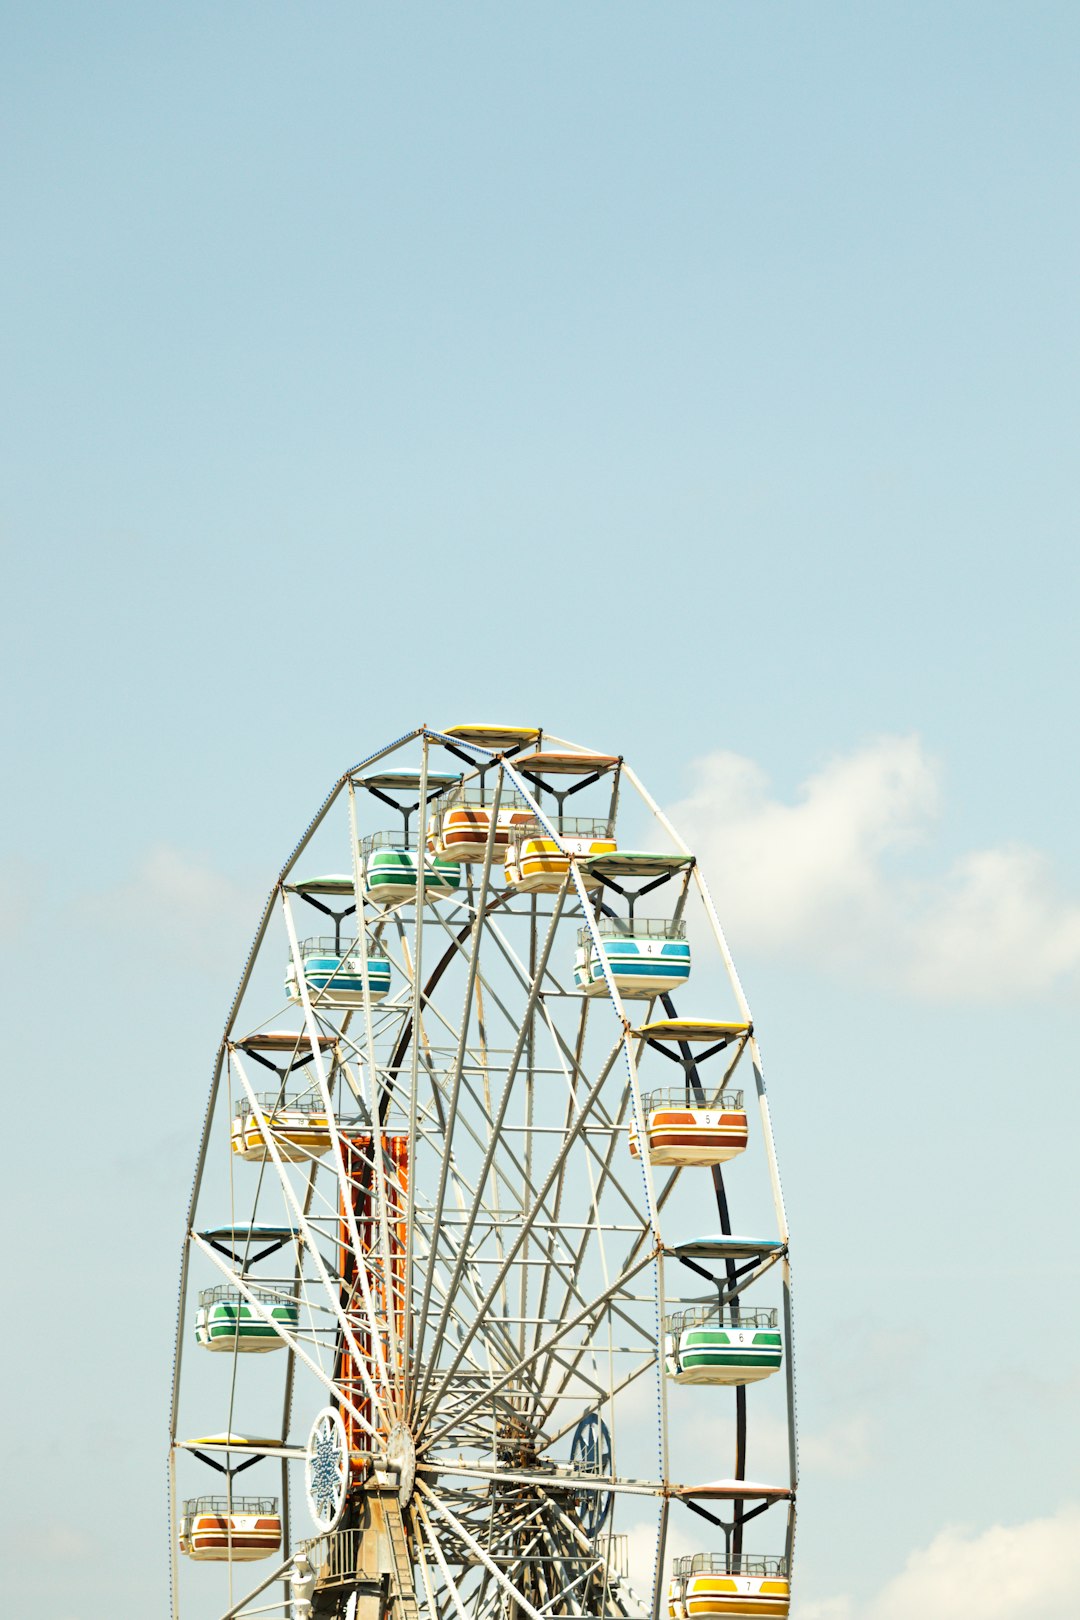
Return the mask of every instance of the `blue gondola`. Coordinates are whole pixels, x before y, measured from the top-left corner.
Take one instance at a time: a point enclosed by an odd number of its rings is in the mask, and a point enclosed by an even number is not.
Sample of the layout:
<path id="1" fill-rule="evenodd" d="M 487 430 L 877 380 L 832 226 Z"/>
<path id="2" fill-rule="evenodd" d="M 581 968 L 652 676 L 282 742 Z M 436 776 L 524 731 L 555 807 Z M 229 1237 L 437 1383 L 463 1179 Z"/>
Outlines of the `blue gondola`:
<path id="1" fill-rule="evenodd" d="M 590 928 L 579 929 L 574 984 L 588 996 L 604 994 L 607 989 L 601 950 L 622 998 L 643 998 L 671 992 L 686 983 L 691 971 L 691 951 L 685 936 L 685 924 L 664 919 L 642 919 L 628 920 L 603 918 L 596 924 L 600 939 L 599 951 Z"/>
<path id="2" fill-rule="evenodd" d="M 333 937 L 306 939 L 300 947 L 304 978 L 312 1003 L 323 1006 L 356 1007 L 363 1005 L 362 963 L 356 940 L 345 941 L 339 946 Z M 384 953 L 369 946 L 367 963 L 371 1001 L 381 1001 L 389 992 L 391 981 L 391 966 Z M 286 991 L 290 1000 L 298 1003 L 301 999 L 294 965 L 290 960 L 286 976 Z"/>

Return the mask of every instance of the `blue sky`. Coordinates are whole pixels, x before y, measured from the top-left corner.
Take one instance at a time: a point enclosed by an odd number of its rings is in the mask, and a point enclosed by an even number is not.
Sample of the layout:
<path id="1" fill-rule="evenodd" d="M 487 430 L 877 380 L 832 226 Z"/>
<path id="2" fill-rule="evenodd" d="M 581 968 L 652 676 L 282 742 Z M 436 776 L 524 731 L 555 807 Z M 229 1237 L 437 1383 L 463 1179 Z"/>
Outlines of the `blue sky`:
<path id="1" fill-rule="evenodd" d="M 41 1620 L 160 1610 L 165 1570 L 161 1458 L 178 1244 L 208 1067 L 262 894 L 322 794 L 345 766 L 414 724 L 509 716 L 627 755 L 704 851 L 765 1044 L 798 1261 L 805 1455 L 801 1620 L 882 1620 L 952 1601 L 933 1571 L 961 1572 L 987 1620 L 1075 1614 L 1080 1572 L 1068 1559 L 1077 1368 L 1063 1236 L 1074 1212 L 1075 1022 L 1080 927 L 1075 748 L 1078 13 L 1068 4 L 704 4 L 76 6 L 46 3 L 3 11 L 2 485 L 7 855 L 0 868 L 13 1022 L 10 1073 L 29 1131 L 8 1165 L 24 1318 L 65 1328 L 8 1337 L 2 1363 L 28 1414 L 18 1470 L 5 1471 L 3 1520 Z M 1018 1559 L 1058 1581 L 1011 1597 L 994 1571 Z M 131 1512 L 116 1542 L 85 1505 L 106 1500 Z M 1032 1362 L 1032 1321 L 1055 1328 L 1054 1360 Z"/>

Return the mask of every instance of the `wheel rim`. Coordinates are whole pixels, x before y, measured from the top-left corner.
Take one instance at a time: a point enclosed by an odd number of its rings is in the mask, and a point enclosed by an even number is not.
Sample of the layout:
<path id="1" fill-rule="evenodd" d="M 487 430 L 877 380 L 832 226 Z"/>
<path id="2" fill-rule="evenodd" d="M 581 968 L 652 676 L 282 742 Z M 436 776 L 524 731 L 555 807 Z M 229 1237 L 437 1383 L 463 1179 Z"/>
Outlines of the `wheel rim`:
<path id="1" fill-rule="evenodd" d="M 783 1552 L 791 1560 L 796 1460 L 786 1224 L 758 1050 L 741 988 L 697 865 L 672 865 L 666 879 L 595 875 L 550 780 L 462 740 L 422 731 L 392 746 L 418 762 L 413 799 L 427 798 L 437 836 L 441 808 L 458 790 L 442 782 L 448 752 L 486 808 L 486 841 L 452 888 L 416 855 L 416 896 L 377 903 L 365 899 L 362 841 L 388 793 L 370 789 L 371 761 L 345 774 L 324 805 L 272 893 L 227 1026 L 208 1108 L 185 1244 L 172 1422 L 171 1479 L 193 1459 L 225 1469 L 230 1494 L 241 1468 L 280 1469 L 282 1610 L 289 1614 L 291 1553 L 352 1564 L 372 1546 L 371 1512 L 386 1520 L 382 1576 L 401 1611 L 476 1620 L 489 1614 L 658 1616 L 665 1604 L 664 1565 L 671 1496 L 718 1471 L 713 1464 L 680 1474 L 671 1453 L 671 1346 L 662 1323 L 685 1265 L 711 1276 L 737 1309 L 758 1281 L 732 1257 L 706 1267 L 676 1254 L 680 1201 L 701 1207 L 700 1226 L 732 1231 L 724 1173 L 628 1153 L 628 1134 L 650 1143 L 644 1096 L 670 1059 L 681 1066 L 687 1099 L 707 1101 L 703 1063 L 677 1029 L 662 1040 L 636 1031 L 677 1009 L 659 980 L 639 999 L 620 956 L 604 948 L 636 887 L 660 891 L 676 925 L 693 902 L 726 978 L 737 1035 L 725 1041 L 748 1074 L 759 1105 L 759 1141 L 778 1237 L 757 1268 L 774 1269 L 782 1287 L 788 1472 Z M 277 1335 L 279 1433 L 260 1441 L 238 1429 L 259 1381 L 240 1334 L 232 1350 L 224 1440 L 198 1445 L 184 1437 L 187 1403 L 207 1400 L 204 1371 L 183 1380 L 194 1274 L 234 1287 L 255 1333 Z M 507 887 L 499 817 L 519 814 L 544 836 L 541 857 L 571 849 L 556 887 Z M 341 878 L 295 882 L 294 865 L 330 827 L 333 807 L 347 811 Z M 359 946 L 342 948 L 339 995 L 326 939 L 305 956 L 298 915 L 308 904 L 333 917 L 337 941 L 351 909 Z M 609 821 L 632 791 L 669 846 L 677 837 L 621 759 L 585 785 L 609 791 Z M 621 1526 L 656 1521 L 653 1590 L 637 1590 L 626 1580 Z M 742 1557 L 742 1523 L 755 1509 L 750 1490 L 721 1510 L 690 1500 L 721 1532 L 728 1561 Z M 184 1593 L 184 1615 L 243 1613 L 245 1600 L 230 1558 L 225 1601 Z M 733 1478 L 747 1478 L 746 1381 L 735 1385 Z M 304 1460 L 311 1524 L 289 1522 L 289 1463 Z M 283 1015 L 266 990 L 284 944 L 296 1006 Z M 227 1198 L 219 1164 L 223 1119 L 232 1138 L 243 1118 L 249 1157 L 228 1153 Z M 174 1615 L 182 1611 L 174 1548 Z M 266 1582 L 251 1592 L 266 1611 Z M 357 1586 L 339 1582 L 343 1606 Z M 577 962 L 566 947 L 581 932 Z M 383 996 L 384 962 L 394 986 Z"/>

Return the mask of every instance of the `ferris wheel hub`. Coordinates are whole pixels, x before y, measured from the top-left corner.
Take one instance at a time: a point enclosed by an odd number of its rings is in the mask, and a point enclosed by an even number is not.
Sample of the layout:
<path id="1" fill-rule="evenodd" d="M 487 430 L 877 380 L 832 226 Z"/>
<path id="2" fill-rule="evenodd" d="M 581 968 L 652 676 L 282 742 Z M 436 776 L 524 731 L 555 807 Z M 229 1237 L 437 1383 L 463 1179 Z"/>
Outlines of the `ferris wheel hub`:
<path id="1" fill-rule="evenodd" d="M 405 1422 L 397 1422 L 391 1427 L 386 1443 L 383 1466 L 397 1488 L 399 1503 L 403 1508 L 411 1498 L 415 1484 L 416 1468 L 416 1448 L 411 1432 Z"/>

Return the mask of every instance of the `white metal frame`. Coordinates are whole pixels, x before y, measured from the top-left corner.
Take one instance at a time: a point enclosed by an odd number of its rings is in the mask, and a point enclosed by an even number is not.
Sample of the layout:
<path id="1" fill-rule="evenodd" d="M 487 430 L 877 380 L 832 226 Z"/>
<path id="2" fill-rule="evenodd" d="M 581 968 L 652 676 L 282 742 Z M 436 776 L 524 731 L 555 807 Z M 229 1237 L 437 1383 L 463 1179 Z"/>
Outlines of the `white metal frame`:
<path id="1" fill-rule="evenodd" d="M 717 1205 L 705 1171 L 653 1167 L 646 1152 L 629 1160 L 627 1127 L 647 1141 L 640 1070 L 650 1052 L 637 1033 L 654 1003 L 624 1003 L 599 940 L 599 898 L 587 888 L 576 857 L 558 893 L 521 895 L 503 887 L 495 813 L 508 796 L 525 803 L 559 848 L 566 851 L 543 797 L 506 754 L 420 727 L 344 773 L 283 866 L 263 912 L 218 1048 L 198 1154 L 182 1254 L 171 1406 L 169 1463 L 173 1617 L 304 1612 L 288 1579 L 299 1538 L 290 1517 L 288 1460 L 301 1456 L 314 1410 L 330 1400 L 353 1418 L 364 1439 L 353 1466 L 385 1481 L 387 1436 L 396 1425 L 416 1448 L 416 1487 L 402 1510 L 408 1556 L 395 1578 L 404 1617 L 417 1605 L 430 1620 L 603 1615 L 659 1620 L 671 1499 L 690 1481 L 674 1481 L 662 1323 L 669 1290 L 689 1282 L 665 1249 L 665 1215 L 679 1184 L 700 1188 L 700 1231 L 715 1230 Z M 398 753 L 417 768 L 421 850 L 431 757 L 439 753 L 483 787 L 492 811 L 485 854 L 458 891 L 427 900 L 423 863 L 415 900 L 381 908 L 364 902 L 359 847 L 375 811 L 364 780 Z M 230 1563 L 224 1598 L 182 1595 L 176 1550 L 177 1464 L 190 1469 L 192 1453 L 224 1472 L 227 1492 L 240 1468 L 280 1466 L 285 1561 L 238 1599 Z M 183 1352 L 191 1323 L 192 1265 L 224 1277 L 282 1340 L 280 1429 L 262 1440 L 234 1436 L 248 1375 L 245 1356 L 232 1353 L 225 1442 L 202 1450 L 180 1430 L 190 1422 L 187 1386 L 205 1389 Z M 295 866 L 344 800 L 357 935 L 387 950 L 400 988 L 373 1003 L 365 948 L 359 949 L 363 998 L 357 1010 L 312 1005 L 304 979 L 290 882 Z M 695 893 L 741 1019 L 752 1026 L 727 1072 L 749 1055 L 780 1251 L 756 1267 L 716 1279 L 727 1300 L 738 1298 L 778 1264 L 782 1276 L 789 1473 L 784 1551 L 792 1553 L 797 1462 L 788 1229 L 759 1048 L 751 1013 L 703 874 L 695 862 L 674 892 L 679 917 Z M 299 1085 L 318 1097 L 329 1121 L 326 1151 L 286 1162 L 253 1085 L 251 1039 L 268 1021 L 261 974 L 278 916 L 299 988 L 301 1021 L 292 1051 L 276 1056 L 280 1096 Z M 582 1531 L 573 1504 L 597 1490 L 613 1501 L 650 1501 L 657 1517 L 653 1591 L 637 1596 L 610 1564 Z M 633 1472 L 581 1478 L 559 1456 L 581 1416 L 594 1411 L 609 1425 L 614 1454 L 643 1455 L 635 1434 L 621 1435 L 627 1412 L 651 1383 L 657 1424 L 652 1459 Z M 220 1227 L 224 1199 L 238 1232 L 282 1215 L 293 1234 L 268 1273 L 250 1262 L 260 1240 L 249 1232 L 230 1253 L 202 1234 L 204 1209 Z M 611 767 L 611 811 L 629 788 L 668 846 L 693 855 L 629 765 Z M 235 1100 L 245 1098 L 266 1150 L 261 1167 L 234 1164 L 227 1130 Z M 573 988 L 574 941 L 580 927 L 591 931 L 608 997 L 585 997 Z M 300 1325 L 291 1332 L 275 1321 L 254 1290 L 267 1285 L 300 1294 Z M 402 1188 L 381 1146 L 385 1131 L 407 1137 L 409 1174 Z M 356 1285 L 346 1292 L 336 1257 L 344 1223 Z M 736 1414 L 736 1478 L 745 1469 L 745 1390 Z M 338 1122 L 357 1115 L 368 1123 L 362 1152 Z M 404 1208 L 404 1292 L 393 1230 Z M 543 746 L 584 753 L 578 746 L 544 736 Z M 367 1200 L 365 1246 L 355 1203 Z M 279 1580 L 282 1594 L 276 1605 L 263 1596 Z"/>

